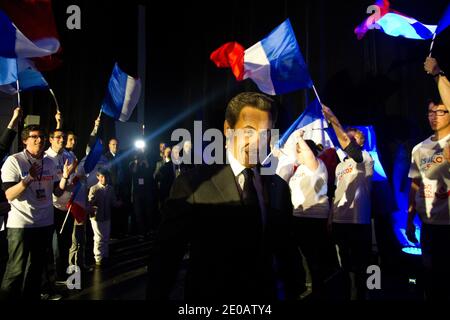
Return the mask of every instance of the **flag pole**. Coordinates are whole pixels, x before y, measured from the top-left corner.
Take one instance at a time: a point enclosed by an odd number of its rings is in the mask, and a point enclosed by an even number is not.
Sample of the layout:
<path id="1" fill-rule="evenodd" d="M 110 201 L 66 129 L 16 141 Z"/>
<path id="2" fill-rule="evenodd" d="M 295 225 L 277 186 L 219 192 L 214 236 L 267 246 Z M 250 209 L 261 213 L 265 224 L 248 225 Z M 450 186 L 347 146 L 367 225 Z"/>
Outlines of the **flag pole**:
<path id="1" fill-rule="evenodd" d="M 319 103 L 322 105 L 321 100 L 315 87 L 313 83 L 312 87 Z M 267 160 L 268 160 L 271 155 L 272 155 L 273 151 L 271 149 L 271 151 L 268 155 L 261 163 L 261 165 L 264 165 Z M 323 130 L 322 131 L 323 133 Z"/>
<path id="2" fill-rule="evenodd" d="M 431 57 L 433 47 L 435 38 L 436 37 L 436 33 L 434 33 L 433 36 L 430 47 L 429 52 L 428 58 L 429 57 Z"/>
<path id="3" fill-rule="evenodd" d="M 54 100 L 56 107 L 57 112 L 59 113 L 60 111 L 60 109 L 55 95 L 52 89 L 50 87 L 49 90 Z"/>
<path id="4" fill-rule="evenodd" d="M 69 215 L 72 207 L 72 205 L 70 205 L 65 218 L 59 233 L 62 234 L 63 230 Z"/>
<path id="5" fill-rule="evenodd" d="M 315 87 L 313 83 L 312 87 L 317 98 L 319 103 L 322 105 L 321 100 Z"/>
<path id="6" fill-rule="evenodd" d="M 19 81 L 17 78 L 16 82 L 17 96 L 17 102 L 19 107 L 21 106 L 20 91 Z"/>

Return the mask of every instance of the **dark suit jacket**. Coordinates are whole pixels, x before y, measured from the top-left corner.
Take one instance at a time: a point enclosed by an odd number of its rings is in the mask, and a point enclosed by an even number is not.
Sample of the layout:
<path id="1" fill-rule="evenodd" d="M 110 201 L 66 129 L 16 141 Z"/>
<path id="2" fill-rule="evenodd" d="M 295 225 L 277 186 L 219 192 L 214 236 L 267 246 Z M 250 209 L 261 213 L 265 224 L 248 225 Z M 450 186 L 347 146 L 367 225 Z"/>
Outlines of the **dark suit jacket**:
<path id="1" fill-rule="evenodd" d="M 165 203 L 164 202 L 169 196 L 171 188 L 175 179 L 175 174 L 172 161 L 163 164 L 158 171 L 155 176 L 155 180 L 158 186 L 158 197 L 161 204 Z"/>
<path id="2" fill-rule="evenodd" d="M 126 160 L 121 153 L 117 153 L 115 158 L 110 151 L 105 153 L 105 157 L 107 158 L 109 163 L 114 162 L 109 168 L 111 179 L 111 183 L 118 197 L 123 200 L 126 200 L 130 198 L 130 187 L 131 181 L 129 176 L 128 168 Z M 119 158 L 119 161 L 115 160 Z"/>
<path id="3" fill-rule="evenodd" d="M 265 204 L 267 211 L 267 222 L 264 229 L 261 224 L 260 212 L 244 206 L 230 165 L 200 166 L 180 175 L 175 181 L 169 198 L 164 206 L 162 220 L 151 256 L 149 268 L 148 299 L 167 299 L 174 283 L 177 272 L 188 243 L 190 255 L 185 287 L 185 300 L 218 302 L 233 301 L 270 301 L 276 299 L 276 279 L 280 280 L 287 292 L 287 298 L 296 295 L 296 269 L 300 261 L 297 249 L 291 240 L 290 225 L 292 210 L 289 187 L 286 182 L 277 176 L 262 176 Z"/>

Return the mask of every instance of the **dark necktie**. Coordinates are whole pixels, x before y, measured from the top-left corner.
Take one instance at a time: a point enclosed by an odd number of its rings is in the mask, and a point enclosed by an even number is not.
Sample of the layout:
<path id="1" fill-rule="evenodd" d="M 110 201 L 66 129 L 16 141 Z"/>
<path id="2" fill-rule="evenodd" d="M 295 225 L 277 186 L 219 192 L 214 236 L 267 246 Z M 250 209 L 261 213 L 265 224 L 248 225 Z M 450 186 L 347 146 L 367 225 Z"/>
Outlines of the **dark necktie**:
<path id="1" fill-rule="evenodd" d="M 252 169 L 248 168 L 247 168 L 242 171 L 243 176 L 244 174 L 245 181 L 243 187 L 243 196 L 242 194 L 243 201 L 245 205 L 253 206 L 257 206 L 259 208 L 258 198 L 257 196 L 257 192 L 253 182 L 254 173 L 253 173 Z"/>

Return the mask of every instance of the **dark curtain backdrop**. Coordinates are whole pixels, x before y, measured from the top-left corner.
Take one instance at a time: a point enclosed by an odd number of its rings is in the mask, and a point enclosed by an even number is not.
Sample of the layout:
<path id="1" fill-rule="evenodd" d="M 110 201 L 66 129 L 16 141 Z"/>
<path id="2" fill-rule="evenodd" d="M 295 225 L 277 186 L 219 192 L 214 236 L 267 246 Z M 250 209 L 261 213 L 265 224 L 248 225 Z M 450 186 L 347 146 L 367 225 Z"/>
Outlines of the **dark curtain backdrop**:
<path id="1" fill-rule="evenodd" d="M 213 1 L 121 1 L 53 0 L 53 8 L 63 47 L 63 64 L 59 69 L 46 73 L 49 82 L 58 97 L 65 119 L 65 126 L 79 135 L 78 155 L 82 153 L 100 106 L 114 62 L 118 61 L 122 68 L 132 74 L 137 74 L 137 4 L 144 4 L 146 8 L 147 78 L 145 90 L 145 115 L 146 133 L 152 136 L 149 147 L 156 153 L 160 139 L 169 142 L 172 130 L 181 127 L 192 129 L 194 120 L 203 120 L 203 129 L 214 127 L 222 129 L 226 104 L 233 95 L 244 90 L 258 90 L 250 80 L 237 83 L 228 69 L 217 69 L 209 59 L 210 53 L 225 42 L 237 41 L 247 48 L 260 40 L 285 19 L 289 17 L 316 87 L 324 103 L 332 108 L 343 124 L 375 125 L 381 159 L 389 175 L 391 170 L 394 150 L 398 144 L 405 144 L 409 148 L 430 134 L 426 116 L 426 99 L 438 95 L 434 81 L 423 72 L 423 64 L 431 42 L 390 37 L 378 31 L 369 31 L 363 40 L 358 41 L 352 30 L 367 16 L 366 9 L 374 1 L 311 1 L 254 1 L 230 0 L 225 2 Z M 441 0 L 391 0 L 392 7 L 425 23 L 436 24 L 449 1 Z M 313 91 L 300 90 L 296 92 L 276 97 L 281 109 L 278 126 L 282 131 L 293 122 L 313 96 Z M 54 127 L 54 104 L 46 91 L 24 94 L 24 105 L 27 112 L 41 115 L 43 126 Z M 449 29 L 436 39 L 434 54 L 444 70 L 450 73 Z M 77 3 L 81 9 L 82 30 L 67 30 L 66 25 L 66 7 Z M 104 116 L 101 135 L 105 140 L 113 135 L 115 124 Z"/>

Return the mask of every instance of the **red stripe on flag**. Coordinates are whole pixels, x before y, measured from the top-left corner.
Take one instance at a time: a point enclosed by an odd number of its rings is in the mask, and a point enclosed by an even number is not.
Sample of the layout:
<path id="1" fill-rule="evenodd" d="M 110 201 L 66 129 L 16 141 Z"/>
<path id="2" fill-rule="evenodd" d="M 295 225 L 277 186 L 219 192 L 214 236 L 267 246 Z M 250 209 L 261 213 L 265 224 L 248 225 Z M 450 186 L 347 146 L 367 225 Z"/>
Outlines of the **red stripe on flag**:
<path id="1" fill-rule="evenodd" d="M 73 203 L 72 203 L 70 208 L 70 212 L 74 218 L 78 223 L 84 222 L 85 221 L 87 216 L 86 209 L 80 205 L 75 202 Z"/>
<path id="2" fill-rule="evenodd" d="M 17 0 L 13 1 L 9 0 L 0 0 L 0 8 L 4 10 L 17 27 L 26 37 L 32 41 L 34 41 L 46 38 L 54 38 L 59 40 L 59 36 L 57 30 L 53 14 L 51 0 Z M 42 57 L 32 59 L 35 63 L 37 69 L 41 71 L 48 71 L 58 67 L 61 63 L 62 47 L 53 55 Z"/>
<path id="3" fill-rule="evenodd" d="M 236 42 L 228 42 L 217 49 L 211 53 L 210 58 L 216 65 L 217 67 L 222 68 L 230 67 L 237 80 L 239 81 L 243 80 L 244 74 L 244 47 Z"/>

